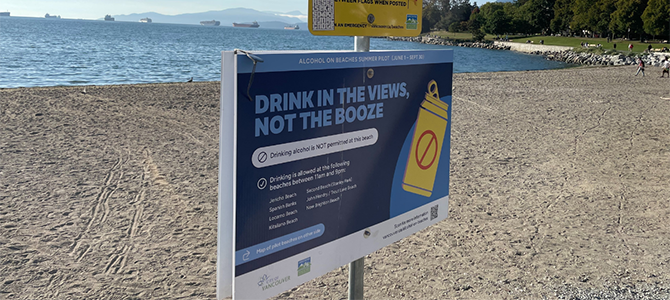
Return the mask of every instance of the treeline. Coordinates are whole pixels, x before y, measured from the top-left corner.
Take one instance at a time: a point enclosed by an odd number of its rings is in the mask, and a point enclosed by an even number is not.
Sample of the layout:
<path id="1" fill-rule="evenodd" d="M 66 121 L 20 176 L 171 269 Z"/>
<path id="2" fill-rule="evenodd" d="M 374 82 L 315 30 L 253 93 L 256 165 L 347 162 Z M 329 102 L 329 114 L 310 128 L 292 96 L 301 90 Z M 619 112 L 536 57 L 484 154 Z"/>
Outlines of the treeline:
<path id="1" fill-rule="evenodd" d="M 470 4 L 468 0 L 424 0 L 423 7 L 422 33 L 436 29 L 454 32 L 472 32 L 474 39 L 482 39 L 485 33 L 497 35 L 512 34 L 554 34 L 599 37 L 641 39 L 667 39 L 670 32 L 670 1 L 666 0 L 516 0 L 512 2 L 490 2 L 478 7 L 476 3 Z"/>

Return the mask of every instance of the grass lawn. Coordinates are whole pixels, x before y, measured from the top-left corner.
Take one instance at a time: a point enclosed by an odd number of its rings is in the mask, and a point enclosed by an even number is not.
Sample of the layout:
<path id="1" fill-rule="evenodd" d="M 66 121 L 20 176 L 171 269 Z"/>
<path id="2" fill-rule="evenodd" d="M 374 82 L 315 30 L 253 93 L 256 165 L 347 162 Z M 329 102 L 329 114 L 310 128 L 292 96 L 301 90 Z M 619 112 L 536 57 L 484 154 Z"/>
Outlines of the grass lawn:
<path id="1" fill-rule="evenodd" d="M 439 36 L 443 38 L 446 38 L 454 40 L 472 40 L 472 34 L 468 32 L 458 32 L 438 31 L 433 31 L 428 34 L 432 35 L 436 35 Z M 494 40 L 492 39 L 496 36 L 488 34 L 485 37 L 486 40 Z"/>
<path id="2" fill-rule="evenodd" d="M 662 44 L 658 42 L 654 43 L 642 43 L 638 41 L 629 41 L 616 39 L 608 43 L 606 38 L 593 38 L 571 37 L 541 36 L 531 36 L 529 37 L 519 37 L 512 40 L 514 42 L 524 43 L 528 40 L 532 41 L 536 44 L 540 44 L 540 40 L 544 40 L 544 45 L 553 45 L 574 47 L 579 48 L 581 43 L 585 42 L 591 45 L 603 44 L 601 45 L 604 50 L 614 49 L 614 44 L 616 44 L 616 50 L 621 51 L 628 51 L 628 45 L 633 43 L 633 52 L 642 52 L 647 49 L 648 45 L 652 44 L 652 49 L 660 49 L 663 47 L 668 47 L 668 44 Z"/>
<path id="3" fill-rule="evenodd" d="M 659 42 L 645 43 L 641 43 L 638 41 L 629 41 L 616 39 L 608 43 L 606 38 L 593 38 L 571 37 L 543 36 L 510 36 L 510 41 L 515 42 L 524 43 L 528 40 L 533 41 L 534 44 L 540 44 L 540 40 L 544 40 L 544 45 L 549 45 L 566 46 L 576 48 L 581 48 L 580 43 L 585 42 L 592 45 L 602 44 L 602 49 L 605 50 L 615 49 L 613 44 L 616 44 L 616 50 L 624 52 L 628 52 L 628 46 L 631 42 L 633 45 L 633 52 L 638 53 L 642 52 L 647 49 L 648 45 L 652 44 L 652 49 L 660 49 L 663 47 L 670 47 L 670 44 L 663 44 Z M 472 34 L 465 32 L 434 31 L 429 34 L 456 40 L 472 40 Z M 488 34 L 485 37 L 486 40 L 494 40 L 495 36 Z"/>

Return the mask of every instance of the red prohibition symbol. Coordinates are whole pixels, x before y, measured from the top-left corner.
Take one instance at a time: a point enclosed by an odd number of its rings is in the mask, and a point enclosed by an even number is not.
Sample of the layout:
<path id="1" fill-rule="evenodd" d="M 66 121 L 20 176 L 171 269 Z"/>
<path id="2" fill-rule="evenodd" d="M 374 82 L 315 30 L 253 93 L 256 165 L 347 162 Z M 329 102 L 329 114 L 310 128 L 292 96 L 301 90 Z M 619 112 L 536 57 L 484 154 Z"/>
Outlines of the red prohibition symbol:
<path id="1" fill-rule="evenodd" d="M 415 158 L 419 167 L 423 170 L 430 168 L 434 163 L 437 156 L 438 147 L 438 143 L 436 135 L 432 130 L 427 130 L 422 133 L 417 142 L 416 147 L 415 154 Z M 428 162 L 426 162 L 427 153 L 431 151 L 432 149 L 434 153 L 432 156 L 432 159 Z M 427 145 L 422 147 L 422 140 L 427 137 L 429 140 Z"/>

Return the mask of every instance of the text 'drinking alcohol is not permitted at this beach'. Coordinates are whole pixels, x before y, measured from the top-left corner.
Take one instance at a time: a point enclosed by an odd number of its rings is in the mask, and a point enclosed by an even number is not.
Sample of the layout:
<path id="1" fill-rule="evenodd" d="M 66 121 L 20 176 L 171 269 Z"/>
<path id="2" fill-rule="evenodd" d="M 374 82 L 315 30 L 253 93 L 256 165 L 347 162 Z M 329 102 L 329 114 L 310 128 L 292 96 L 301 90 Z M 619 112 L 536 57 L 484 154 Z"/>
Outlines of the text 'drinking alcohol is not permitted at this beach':
<path id="1" fill-rule="evenodd" d="M 261 168 L 304 159 L 357 148 L 373 145 L 378 141 L 378 132 L 376 128 L 369 128 L 367 129 L 334 135 L 282 144 L 259 148 L 255 150 L 251 158 L 253 165 L 257 168 Z"/>

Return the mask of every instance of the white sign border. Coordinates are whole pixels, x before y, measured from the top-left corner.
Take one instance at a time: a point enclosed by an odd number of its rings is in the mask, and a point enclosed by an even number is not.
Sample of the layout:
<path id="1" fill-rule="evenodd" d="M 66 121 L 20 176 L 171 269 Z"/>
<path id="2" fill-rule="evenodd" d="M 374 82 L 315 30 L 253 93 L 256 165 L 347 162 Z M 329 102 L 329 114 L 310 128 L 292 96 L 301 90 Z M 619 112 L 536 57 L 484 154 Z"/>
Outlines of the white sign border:
<path id="1" fill-rule="evenodd" d="M 236 188 L 236 143 L 237 123 L 235 94 L 237 93 L 237 65 L 234 51 L 223 51 L 221 69 L 220 122 L 219 159 L 218 210 L 217 256 L 217 299 L 231 299 L 233 295 L 234 257 L 234 215 L 235 207 L 234 203 Z M 230 148 L 227 143 L 232 141 L 234 145 Z"/>

